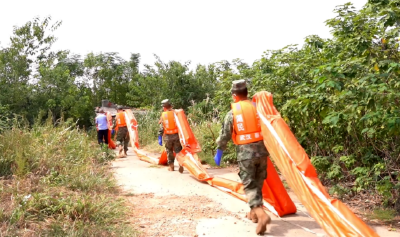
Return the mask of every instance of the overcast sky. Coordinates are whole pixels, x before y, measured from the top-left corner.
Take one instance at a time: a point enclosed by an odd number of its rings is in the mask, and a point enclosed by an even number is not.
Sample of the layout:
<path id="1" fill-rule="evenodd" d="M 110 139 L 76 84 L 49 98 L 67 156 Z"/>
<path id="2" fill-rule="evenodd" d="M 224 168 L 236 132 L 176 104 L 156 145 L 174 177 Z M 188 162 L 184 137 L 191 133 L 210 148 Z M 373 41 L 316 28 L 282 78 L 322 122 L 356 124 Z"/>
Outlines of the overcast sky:
<path id="1" fill-rule="evenodd" d="M 325 21 L 335 16 L 333 12 L 335 6 L 344 4 L 350 0 L 283 0 L 279 1 L 265 0 L 212 0 L 122 0 L 107 1 L 99 0 L 72 0 L 66 1 L 44 0 L 2 0 L 1 5 L 2 10 L 0 16 L 0 46 L 7 46 L 14 26 L 23 24 L 37 16 L 42 17 L 51 16 L 54 21 L 61 20 L 63 25 L 54 33 L 59 38 L 53 49 L 67 49 L 74 53 L 84 55 L 90 52 L 118 52 L 123 58 L 128 59 L 131 53 L 141 53 L 141 63 L 152 64 L 154 60 L 153 54 L 157 54 L 163 61 L 176 60 L 183 62 L 190 61 L 194 64 L 207 64 L 223 60 L 229 60 L 240 58 L 249 63 L 260 58 L 264 51 L 270 49 L 278 49 L 290 44 L 301 44 L 306 36 L 316 34 L 324 38 L 330 37 L 329 28 L 325 26 Z M 365 4 L 368 0 L 352 0 L 358 10 Z"/>

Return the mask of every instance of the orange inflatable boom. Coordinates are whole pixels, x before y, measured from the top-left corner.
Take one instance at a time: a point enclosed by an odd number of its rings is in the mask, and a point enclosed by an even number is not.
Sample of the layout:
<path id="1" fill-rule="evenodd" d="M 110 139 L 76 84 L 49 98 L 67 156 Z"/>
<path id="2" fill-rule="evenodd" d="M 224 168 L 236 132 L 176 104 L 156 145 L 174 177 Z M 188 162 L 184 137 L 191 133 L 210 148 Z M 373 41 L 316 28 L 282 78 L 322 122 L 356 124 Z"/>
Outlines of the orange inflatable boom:
<path id="1" fill-rule="evenodd" d="M 313 217 L 330 236 L 356 236 L 373 237 L 378 236 L 372 229 L 350 211 L 343 203 L 338 200 L 331 198 L 324 188 L 317 176 L 316 171 L 304 150 L 298 142 L 288 126 L 282 118 L 273 104 L 272 94 L 268 92 L 264 91 L 256 94 L 253 99 L 256 103 L 257 110 L 261 120 L 262 132 L 264 142 L 276 164 L 286 179 L 286 181 Z M 265 194 L 263 189 L 263 195 Z"/>
<path id="2" fill-rule="evenodd" d="M 179 109 L 174 111 L 175 120 L 178 127 L 179 135 L 182 147 L 182 151 L 177 154 L 176 157 L 180 165 L 184 167 L 194 176 L 201 181 L 206 181 L 212 178 L 203 167 L 200 161 L 195 153 L 200 152 L 201 148 L 196 139 L 192 131 L 188 122 L 185 114 L 183 110 Z"/>
<path id="3" fill-rule="evenodd" d="M 282 216 L 290 214 L 296 213 L 297 209 L 295 205 L 288 194 L 273 164 L 269 158 L 267 158 L 267 178 L 264 182 L 262 192 L 264 201 L 264 206 L 277 216 Z M 208 181 L 209 184 L 229 194 L 246 202 L 248 201 L 246 197 L 242 183 L 227 179 L 218 177 L 214 177 L 212 180 Z"/>
<path id="4" fill-rule="evenodd" d="M 108 125 L 108 146 L 110 149 L 114 149 L 116 148 L 116 144 L 114 142 L 111 137 L 111 132 L 113 124 L 112 123 L 112 117 L 110 112 L 106 112 L 106 114 Z"/>
<path id="5" fill-rule="evenodd" d="M 155 157 L 151 155 L 140 149 L 139 148 L 139 143 L 138 126 L 137 121 L 133 113 L 130 109 L 126 109 L 124 113 L 125 113 L 125 116 L 128 130 L 130 138 L 130 142 L 134 151 L 139 158 L 139 159 L 153 164 L 160 165 L 166 165 L 167 163 L 167 155 L 165 151 L 159 157 Z"/>
<path id="6" fill-rule="evenodd" d="M 175 110 L 175 117 L 183 150 L 176 156 L 179 163 L 183 166 L 194 176 L 200 181 L 208 181 L 209 184 L 237 198 L 247 202 L 247 199 L 243 188 L 243 184 L 235 181 L 218 177 L 211 177 L 203 167 L 200 161 L 195 153 L 200 152 L 201 148 L 194 135 L 187 120 L 183 110 Z M 282 216 L 288 214 L 296 213 L 297 210 L 294 203 L 290 198 L 271 161 L 268 159 L 267 173 L 268 173 L 267 179 L 264 181 L 263 192 L 263 199 L 267 202 L 266 206 L 270 211 L 279 216 Z"/>

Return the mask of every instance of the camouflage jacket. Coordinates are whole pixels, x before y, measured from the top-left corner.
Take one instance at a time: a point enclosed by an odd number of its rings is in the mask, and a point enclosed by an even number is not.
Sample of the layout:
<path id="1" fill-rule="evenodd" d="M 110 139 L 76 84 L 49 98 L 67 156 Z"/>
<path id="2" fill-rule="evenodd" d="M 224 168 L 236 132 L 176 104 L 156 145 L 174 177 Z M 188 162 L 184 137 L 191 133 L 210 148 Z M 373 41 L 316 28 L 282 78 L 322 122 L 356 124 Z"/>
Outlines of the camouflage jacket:
<path id="1" fill-rule="evenodd" d="M 269 154 L 265 146 L 263 141 L 259 141 L 253 143 L 245 144 L 236 146 L 237 158 L 238 161 L 247 160 L 249 159 L 268 156 Z M 218 149 L 225 150 L 228 142 L 232 139 L 233 127 L 233 113 L 231 109 L 226 115 L 218 138 L 216 142 Z"/>

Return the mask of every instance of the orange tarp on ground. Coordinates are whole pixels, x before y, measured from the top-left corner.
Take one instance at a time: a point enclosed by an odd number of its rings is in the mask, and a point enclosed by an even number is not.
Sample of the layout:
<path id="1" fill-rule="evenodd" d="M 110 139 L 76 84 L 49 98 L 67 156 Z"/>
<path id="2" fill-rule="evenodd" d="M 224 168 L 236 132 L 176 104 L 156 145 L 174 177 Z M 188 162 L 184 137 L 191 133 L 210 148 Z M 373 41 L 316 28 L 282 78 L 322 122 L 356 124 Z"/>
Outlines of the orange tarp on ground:
<path id="1" fill-rule="evenodd" d="M 262 131 L 264 142 L 276 164 L 291 188 L 313 217 L 330 236 L 362 236 L 369 237 L 378 236 L 374 231 L 355 215 L 340 201 L 330 198 L 328 194 L 319 180 L 315 169 L 312 165 L 309 158 L 291 131 L 274 106 L 272 100 L 272 95 L 268 92 L 263 91 L 256 94 L 253 99 L 256 103 L 258 113 L 261 119 Z"/>

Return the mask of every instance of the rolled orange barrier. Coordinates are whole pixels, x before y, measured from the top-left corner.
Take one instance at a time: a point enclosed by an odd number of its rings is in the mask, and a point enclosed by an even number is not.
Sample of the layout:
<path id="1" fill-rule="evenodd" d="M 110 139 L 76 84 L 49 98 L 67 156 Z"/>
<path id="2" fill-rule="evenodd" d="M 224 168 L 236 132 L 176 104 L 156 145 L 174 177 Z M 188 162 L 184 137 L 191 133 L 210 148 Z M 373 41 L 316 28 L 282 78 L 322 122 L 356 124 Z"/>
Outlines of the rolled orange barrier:
<path id="1" fill-rule="evenodd" d="M 297 210 L 295 205 L 288 194 L 273 165 L 268 157 L 267 170 L 267 178 L 264 182 L 262 192 L 264 201 L 265 201 L 270 205 L 265 205 L 271 212 L 279 216 L 296 213 Z M 208 181 L 209 184 L 235 197 L 247 202 L 247 199 L 245 195 L 244 188 L 242 183 L 227 179 L 219 177 L 214 177 L 213 179 Z"/>
<path id="2" fill-rule="evenodd" d="M 134 148 L 134 151 L 139 158 L 141 160 L 154 164 L 159 165 L 160 163 L 160 158 L 158 157 L 151 156 L 151 155 L 142 150 L 141 150 Z"/>
<path id="3" fill-rule="evenodd" d="M 108 147 L 111 149 L 115 149 L 116 147 L 116 145 L 112 139 L 111 134 L 111 130 L 108 130 L 108 136 L 107 134 L 108 138 Z"/>
<path id="4" fill-rule="evenodd" d="M 269 157 L 267 159 L 267 178 L 264 182 L 263 189 L 262 188 L 263 199 L 267 202 L 274 207 L 279 216 L 283 216 L 289 214 L 293 214 L 297 212 L 297 209 L 295 205 L 288 194 L 286 189 L 283 184 L 274 166 Z"/>
<path id="5" fill-rule="evenodd" d="M 193 154 L 188 151 L 184 149 L 176 155 L 176 158 L 181 166 L 185 167 L 188 171 L 200 181 L 206 181 L 212 179 L 212 178 L 204 168 L 201 163 L 197 156 L 197 154 Z"/>
<path id="6" fill-rule="evenodd" d="M 199 144 L 192 131 L 185 114 L 183 110 L 179 109 L 174 111 L 175 119 L 176 122 L 178 127 L 180 140 L 181 142 L 182 147 L 186 149 L 188 151 L 193 154 L 201 151 L 201 148 Z"/>
<path id="7" fill-rule="evenodd" d="M 163 151 L 163 152 L 160 157 L 155 157 L 145 152 L 145 151 L 134 148 L 135 155 L 136 154 L 139 158 L 140 160 L 145 161 L 149 163 L 155 164 L 158 165 L 167 165 L 167 156 L 166 151 Z"/>
<path id="8" fill-rule="evenodd" d="M 167 154 L 168 153 L 164 150 L 161 155 L 159 159 L 159 163 L 157 164 L 162 165 L 167 165 L 168 161 Z"/>
<path id="9" fill-rule="evenodd" d="M 324 188 L 317 176 L 315 169 L 312 165 L 307 155 L 285 122 L 281 117 L 274 106 L 272 100 L 272 95 L 268 92 L 264 91 L 256 94 L 253 99 L 256 103 L 257 110 L 260 117 L 264 142 L 279 169 L 286 179 L 287 183 L 296 194 L 311 215 L 330 236 L 354 236 L 375 237 L 379 236 L 374 231 L 346 207 L 343 203 L 338 200 L 331 198 Z"/>
<path id="10" fill-rule="evenodd" d="M 244 194 L 243 184 L 242 183 L 227 179 L 220 177 L 215 177 L 207 183 L 211 184 L 209 185 L 215 186 L 222 187 L 230 190 L 237 193 Z"/>
<path id="11" fill-rule="evenodd" d="M 133 112 L 129 109 L 124 110 L 126 121 L 129 134 L 130 138 L 130 141 L 133 148 L 139 149 L 139 139 L 138 130 L 137 121 L 133 114 Z"/>

